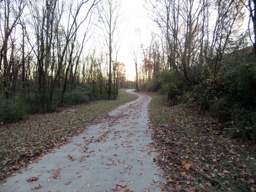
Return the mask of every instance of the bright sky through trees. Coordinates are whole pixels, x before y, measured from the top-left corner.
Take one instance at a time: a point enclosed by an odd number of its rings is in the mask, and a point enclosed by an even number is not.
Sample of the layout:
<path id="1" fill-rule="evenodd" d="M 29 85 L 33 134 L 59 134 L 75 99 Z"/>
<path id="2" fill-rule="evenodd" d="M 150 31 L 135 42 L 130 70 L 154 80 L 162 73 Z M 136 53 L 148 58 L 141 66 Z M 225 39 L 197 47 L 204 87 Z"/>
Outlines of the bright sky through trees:
<path id="1" fill-rule="evenodd" d="M 160 34 L 157 25 L 153 22 L 153 18 L 149 10 L 153 8 L 148 5 L 145 0 L 118 0 L 119 6 L 119 11 L 118 28 L 115 35 L 115 46 L 118 50 L 118 55 L 117 60 L 124 63 L 126 66 L 126 75 L 128 80 L 134 80 L 135 78 L 134 56 L 134 52 L 136 52 L 139 64 L 143 61 L 142 49 L 142 45 L 144 48 L 149 45 L 152 39 L 152 34 Z M 87 44 L 88 49 L 84 52 L 94 49 L 100 54 L 105 50 L 104 44 L 105 40 L 100 29 L 100 25 L 97 20 L 93 22 L 96 27 L 91 30 L 92 36 L 90 40 Z M 247 24 L 246 22 L 241 25 L 243 30 L 247 30 Z M 215 18 L 214 12 L 212 12 L 212 17 Z M 213 21 L 210 25 L 214 25 Z M 96 13 L 96 19 L 98 16 Z M 248 17 L 247 13 L 245 17 Z M 99 49 L 100 46 L 103 49 Z"/>
<path id="2" fill-rule="evenodd" d="M 134 66 L 133 56 L 133 52 L 136 51 L 139 56 L 139 62 L 143 59 L 140 57 L 141 51 L 140 49 L 142 44 L 146 45 L 150 43 L 151 38 L 151 34 L 155 25 L 151 19 L 148 12 L 145 7 L 145 0 L 120 0 L 121 2 L 121 25 L 120 43 L 121 43 L 119 58 L 122 61 L 126 64 L 127 76 L 128 80 L 134 80 L 135 71 Z"/>
<path id="3" fill-rule="evenodd" d="M 145 0 L 119 0 L 119 9 L 118 28 L 115 35 L 115 46 L 118 50 L 118 56 L 117 60 L 124 63 L 126 66 L 126 74 L 128 80 L 135 80 L 135 71 L 133 55 L 135 51 L 139 62 L 141 63 L 143 59 L 141 45 L 148 46 L 146 45 L 150 44 L 152 34 L 156 28 L 156 26 L 149 14 L 148 10 L 146 9 Z M 105 52 L 106 45 L 104 44 L 105 38 L 102 32 L 101 24 L 97 21 L 98 14 L 95 14 L 95 19 L 93 23 L 94 27 L 91 29 L 91 37 L 89 41 L 86 46 L 85 54 L 92 51 L 92 48 L 96 50 L 98 54 L 102 54 L 103 50 L 104 54 L 108 54 Z M 114 53 L 114 58 L 116 57 L 116 53 Z M 101 49 L 98 48 L 101 47 Z"/>

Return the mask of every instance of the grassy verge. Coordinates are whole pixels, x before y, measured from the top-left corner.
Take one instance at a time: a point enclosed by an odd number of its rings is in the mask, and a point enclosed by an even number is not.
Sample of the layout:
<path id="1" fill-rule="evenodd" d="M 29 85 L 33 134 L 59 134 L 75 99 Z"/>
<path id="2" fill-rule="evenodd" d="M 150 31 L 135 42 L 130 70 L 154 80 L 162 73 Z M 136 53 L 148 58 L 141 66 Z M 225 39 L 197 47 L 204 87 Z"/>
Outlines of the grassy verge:
<path id="1" fill-rule="evenodd" d="M 238 143 L 231 139 L 221 132 L 220 125 L 213 119 L 206 115 L 199 115 L 195 109 L 182 105 L 177 105 L 172 107 L 168 107 L 161 96 L 154 96 L 151 103 L 150 108 L 151 121 L 153 132 L 153 138 L 160 153 L 157 162 L 163 169 L 166 175 L 168 185 L 175 191 L 196 191 L 219 192 L 225 191 L 240 192 L 244 192 L 248 191 L 254 192 L 256 189 L 256 159 L 255 146 Z"/>
<path id="2" fill-rule="evenodd" d="M 31 161 L 35 159 L 42 154 L 47 152 L 51 149 L 67 142 L 69 137 L 73 136 L 80 133 L 84 130 L 85 126 L 93 120 L 120 105 L 130 101 L 136 98 L 137 96 L 121 91 L 117 100 L 108 101 L 104 100 L 93 102 L 92 103 L 79 105 L 65 109 L 60 112 L 45 114 L 33 115 L 23 121 L 13 124 L 2 125 L 0 128 L 0 181 L 15 171 L 26 165 Z"/>

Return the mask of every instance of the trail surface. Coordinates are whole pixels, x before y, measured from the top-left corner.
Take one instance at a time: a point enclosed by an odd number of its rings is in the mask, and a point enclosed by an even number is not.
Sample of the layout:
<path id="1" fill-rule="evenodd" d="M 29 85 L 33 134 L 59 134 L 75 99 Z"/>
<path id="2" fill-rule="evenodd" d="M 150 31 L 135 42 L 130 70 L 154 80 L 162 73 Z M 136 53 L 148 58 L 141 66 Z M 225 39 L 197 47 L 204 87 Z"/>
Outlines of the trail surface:
<path id="1" fill-rule="evenodd" d="M 138 94 L 138 99 L 115 109 L 106 116 L 87 128 L 81 135 L 73 138 L 69 144 L 63 146 L 44 156 L 37 162 L 32 164 L 27 168 L 22 170 L 15 175 L 8 178 L 5 182 L 0 184 L 0 192 L 27 192 L 31 191 L 54 192 L 60 191 L 61 192 L 122 192 L 148 192 L 163 191 L 163 188 L 161 172 L 154 162 L 155 154 L 148 125 L 149 118 L 148 115 L 148 108 L 151 98 L 146 95 Z"/>

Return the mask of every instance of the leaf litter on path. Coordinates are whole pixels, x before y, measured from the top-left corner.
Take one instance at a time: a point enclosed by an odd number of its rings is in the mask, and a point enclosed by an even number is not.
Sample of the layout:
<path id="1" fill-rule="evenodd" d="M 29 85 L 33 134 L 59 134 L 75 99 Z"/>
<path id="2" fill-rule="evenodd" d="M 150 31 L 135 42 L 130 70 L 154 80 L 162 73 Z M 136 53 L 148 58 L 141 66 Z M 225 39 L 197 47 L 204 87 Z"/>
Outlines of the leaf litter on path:
<path id="1" fill-rule="evenodd" d="M 59 168 L 55 169 L 52 170 L 52 174 L 51 178 L 55 179 L 59 179 L 61 176 L 61 169 Z"/>
<path id="2" fill-rule="evenodd" d="M 36 176 L 34 176 L 29 178 L 28 177 L 27 182 L 29 182 L 29 183 L 38 181 L 39 178 Z"/>
<path id="3" fill-rule="evenodd" d="M 116 184 L 114 188 L 111 190 L 114 192 L 134 192 L 126 185 Z"/>

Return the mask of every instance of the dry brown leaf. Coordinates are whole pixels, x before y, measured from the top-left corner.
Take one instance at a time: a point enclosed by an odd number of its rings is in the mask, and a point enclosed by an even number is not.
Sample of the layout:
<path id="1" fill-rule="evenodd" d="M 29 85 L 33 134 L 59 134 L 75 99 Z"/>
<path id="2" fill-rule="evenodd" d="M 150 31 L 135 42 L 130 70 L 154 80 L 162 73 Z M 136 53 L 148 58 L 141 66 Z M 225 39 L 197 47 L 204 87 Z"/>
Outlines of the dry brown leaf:
<path id="1" fill-rule="evenodd" d="M 129 189 L 127 185 L 116 184 L 115 188 L 112 189 L 113 192 L 134 192 L 130 189 Z"/>
<path id="2" fill-rule="evenodd" d="M 38 190 L 42 188 L 43 187 L 39 184 L 33 188 L 35 189 L 33 190 Z"/>
<path id="3" fill-rule="evenodd" d="M 183 160 L 181 164 L 183 169 L 188 170 L 186 171 L 190 170 L 193 164 L 192 161 L 188 160 Z"/>
<path id="4" fill-rule="evenodd" d="M 70 155 L 68 155 L 67 158 L 72 161 L 75 161 L 76 159 L 74 156 Z"/>
<path id="5" fill-rule="evenodd" d="M 29 178 L 28 177 L 27 182 L 34 182 L 38 180 L 38 177 L 34 176 Z"/>
<path id="6" fill-rule="evenodd" d="M 86 160 L 89 156 L 90 155 L 84 155 L 80 157 L 79 160 L 81 162 Z"/>
<path id="7" fill-rule="evenodd" d="M 96 142 L 102 142 L 103 141 L 104 142 L 109 132 L 110 131 L 107 131 L 103 133 L 97 137 Z"/>
<path id="8" fill-rule="evenodd" d="M 60 168 L 52 170 L 52 177 L 53 179 L 57 179 L 60 178 Z"/>

